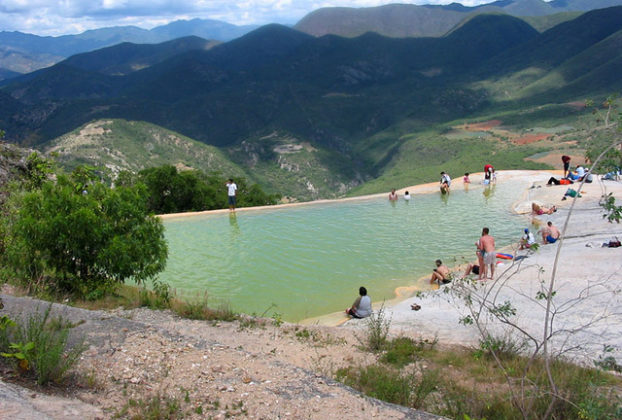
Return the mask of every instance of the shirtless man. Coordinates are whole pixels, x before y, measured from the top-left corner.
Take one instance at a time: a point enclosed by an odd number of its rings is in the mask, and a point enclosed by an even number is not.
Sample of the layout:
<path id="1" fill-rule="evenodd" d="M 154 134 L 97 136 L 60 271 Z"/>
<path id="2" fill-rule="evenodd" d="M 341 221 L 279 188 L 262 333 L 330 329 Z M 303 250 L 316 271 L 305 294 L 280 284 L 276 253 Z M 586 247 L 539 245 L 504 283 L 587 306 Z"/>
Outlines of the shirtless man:
<path id="1" fill-rule="evenodd" d="M 449 269 L 444 265 L 443 265 L 441 260 L 437 259 L 435 263 L 436 263 L 437 268 L 434 269 L 431 277 L 430 282 L 431 283 L 437 282 L 439 285 L 444 284 L 451 282 Z"/>
<path id="2" fill-rule="evenodd" d="M 547 226 L 541 230 L 543 243 L 546 244 L 551 244 L 556 242 L 559 238 L 561 234 L 557 227 L 554 226 L 551 221 L 547 221 Z"/>
<path id="3" fill-rule="evenodd" d="M 396 201 L 398 200 L 398 196 L 395 189 L 392 189 L 389 195 L 389 201 Z"/>
<path id="4" fill-rule="evenodd" d="M 481 251 L 483 259 L 483 268 L 480 269 L 480 278 L 486 279 L 489 271 L 491 280 L 494 276 L 494 271 L 496 262 L 495 241 L 493 237 L 489 233 L 489 228 L 484 227 L 482 231 L 482 235 L 479 240 L 480 246 Z"/>

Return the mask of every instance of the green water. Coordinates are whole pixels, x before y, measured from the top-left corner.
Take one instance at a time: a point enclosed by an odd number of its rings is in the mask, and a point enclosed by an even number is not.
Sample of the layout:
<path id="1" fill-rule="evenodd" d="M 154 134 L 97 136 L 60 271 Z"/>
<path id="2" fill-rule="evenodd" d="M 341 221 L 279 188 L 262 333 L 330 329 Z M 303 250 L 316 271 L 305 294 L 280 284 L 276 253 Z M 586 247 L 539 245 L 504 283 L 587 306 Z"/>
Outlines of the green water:
<path id="1" fill-rule="evenodd" d="M 349 306 L 357 295 L 359 286 L 365 285 L 374 302 L 393 298 L 396 287 L 415 285 L 418 278 L 431 272 L 435 259 L 440 258 L 449 266 L 474 259 L 475 244 L 484 226 L 488 226 L 499 247 L 517 241 L 527 223 L 526 218 L 509 213 L 510 206 L 527 186 L 507 183 L 485 190 L 476 185 L 468 191 L 457 189 L 444 199 L 439 193 L 415 195 L 409 203 L 402 200 L 392 204 L 385 197 L 326 204 L 311 204 L 300 207 L 240 212 L 236 215 L 222 214 L 165 220 L 166 234 L 169 245 L 168 269 L 159 277 L 187 297 L 202 297 L 206 292 L 211 306 L 228 301 L 236 311 L 262 314 L 273 304 L 267 315 L 278 312 L 289 322 L 342 310 Z"/>

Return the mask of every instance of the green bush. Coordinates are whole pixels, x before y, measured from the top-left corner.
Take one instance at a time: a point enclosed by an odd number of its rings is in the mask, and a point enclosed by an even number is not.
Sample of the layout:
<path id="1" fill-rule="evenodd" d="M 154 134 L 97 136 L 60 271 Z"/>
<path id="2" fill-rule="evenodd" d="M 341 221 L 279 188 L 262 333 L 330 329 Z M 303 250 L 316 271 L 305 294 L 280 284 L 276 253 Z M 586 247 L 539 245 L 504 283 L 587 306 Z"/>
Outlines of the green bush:
<path id="1" fill-rule="evenodd" d="M 67 345 L 69 331 L 72 326 L 61 318 L 50 319 L 51 303 L 43 314 L 37 312 L 24 321 L 19 322 L 2 330 L 1 333 L 4 337 L 0 342 L 10 342 L 9 348 L 2 352 L 3 357 L 16 360 L 20 371 L 34 374 L 38 384 L 44 385 L 52 381 L 59 383 L 65 379 L 67 373 L 76 363 L 86 348 L 81 342 L 70 349 Z"/>
<path id="2" fill-rule="evenodd" d="M 59 176 L 56 182 L 45 182 L 41 189 L 12 195 L 8 208 L 13 209 L 3 221 L 3 231 L 5 235 L 5 262 L 20 277 L 25 279 L 30 286 L 47 287 L 56 292 L 70 292 L 85 296 L 97 289 L 110 290 L 119 283 L 131 278 L 139 283 L 154 276 L 165 268 L 167 247 L 164 237 L 164 230 L 161 220 L 148 214 L 145 205 L 145 189 L 140 186 L 111 189 L 100 183 L 90 184 L 85 192 L 82 185 L 65 176 Z"/>

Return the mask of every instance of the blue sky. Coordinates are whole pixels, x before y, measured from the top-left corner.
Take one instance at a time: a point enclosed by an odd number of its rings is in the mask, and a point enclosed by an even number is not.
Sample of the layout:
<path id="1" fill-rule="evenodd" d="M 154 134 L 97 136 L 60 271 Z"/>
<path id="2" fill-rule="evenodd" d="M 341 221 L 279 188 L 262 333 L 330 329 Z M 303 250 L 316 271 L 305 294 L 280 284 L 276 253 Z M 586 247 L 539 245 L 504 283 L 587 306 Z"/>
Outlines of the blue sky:
<path id="1" fill-rule="evenodd" d="M 221 20 L 235 24 L 259 24 L 274 23 L 293 24 L 308 13 L 322 7 L 368 7 L 391 3 L 391 1 L 365 0 L 337 0 L 331 1 L 313 0 L 114 0 L 0 0 L 0 31 L 18 31 L 42 35 L 52 35 L 73 34 L 100 27 L 134 25 L 147 29 L 176 20 L 197 18 Z M 452 0 L 396 0 L 392 3 L 431 4 L 449 4 Z M 491 2 L 494 0 L 462 0 L 461 3 L 468 6 Z"/>

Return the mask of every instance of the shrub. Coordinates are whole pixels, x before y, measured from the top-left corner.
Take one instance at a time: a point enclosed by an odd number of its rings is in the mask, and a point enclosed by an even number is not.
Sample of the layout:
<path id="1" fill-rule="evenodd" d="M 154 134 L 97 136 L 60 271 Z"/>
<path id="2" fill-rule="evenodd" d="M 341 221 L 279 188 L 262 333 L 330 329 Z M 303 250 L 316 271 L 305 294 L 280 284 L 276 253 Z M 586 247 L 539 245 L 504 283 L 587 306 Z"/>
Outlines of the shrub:
<path id="1" fill-rule="evenodd" d="M 12 196 L 11 200 L 18 201 L 4 223 L 4 230 L 8 239 L 5 254 L 7 264 L 30 284 L 41 284 L 57 292 L 77 293 L 84 296 L 98 289 L 108 292 L 119 283 L 131 278 L 139 283 L 154 276 L 165 268 L 167 247 L 164 237 L 164 230 L 161 220 L 146 213 L 144 188 L 136 187 L 110 189 L 99 183 L 89 185 L 87 194 L 82 192 L 82 187 L 76 190 L 77 183 L 65 176 L 59 176 L 57 182 L 45 182 L 41 189 Z"/>
<path id="2" fill-rule="evenodd" d="M 233 321 L 238 319 L 238 315 L 232 310 L 229 304 L 224 303 L 215 309 L 209 309 L 207 295 L 204 295 L 203 299 L 197 300 L 177 301 L 172 308 L 178 315 L 184 318 L 199 320 L 226 321 Z"/>
<path id="3" fill-rule="evenodd" d="M 148 307 L 152 309 L 166 309 L 170 306 L 172 298 L 170 286 L 169 284 L 154 279 L 152 283 L 153 284 L 152 291 L 142 287 L 139 292 L 139 306 Z"/>
<path id="4" fill-rule="evenodd" d="M 436 390 L 440 379 L 437 370 L 427 370 L 419 372 L 414 370 L 402 375 L 399 370 L 394 369 L 381 365 L 370 365 L 365 367 L 351 367 L 339 369 L 336 373 L 336 379 L 360 391 L 369 396 L 385 401 L 405 406 L 418 408 L 422 406 L 425 400 L 432 392 Z"/>
<path id="5" fill-rule="evenodd" d="M 361 391 L 367 395 L 385 401 L 406 406 L 409 406 L 411 385 L 408 379 L 401 376 L 393 370 L 380 365 L 372 365 L 364 367 L 352 367 L 338 370 L 336 375 L 337 379 L 348 385 Z"/>
<path id="6" fill-rule="evenodd" d="M 60 317 L 54 319 L 50 318 L 51 303 L 42 315 L 38 311 L 32 315 L 25 321 L 16 323 L 15 327 L 4 330 L 7 334 L 7 338 L 11 343 L 7 352 L 3 352 L 2 356 L 17 360 L 18 366 L 22 372 L 34 374 L 38 384 L 44 385 L 51 381 L 56 382 L 62 382 L 68 372 L 76 363 L 85 349 L 84 343 L 80 343 L 71 348 L 67 346 L 69 331 L 72 326 Z"/>
<path id="7" fill-rule="evenodd" d="M 366 324 L 366 328 L 364 337 L 357 336 L 359 343 L 367 350 L 373 352 L 378 352 L 384 349 L 387 342 L 387 338 L 391 323 L 390 319 L 387 319 L 385 313 L 384 305 L 377 311 L 375 311 L 365 320 Z"/>
<path id="8" fill-rule="evenodd" d="M 381 361 L 398 367 L 402 367 L 417 360 L 417 355 L 421 353 L 427 345 L 431 347 L 435 344 L 431 343 L 426 340 L 421 340 L 418 342 L 408 337 L 398 337 L 387 343 L 386 347 L 387 349 L 380 359 Z"/>
<path id="9" fill-rule="evenodd" d="M 499 358 L 508 359 L 516 357 L 522 353 L 526 348 L 526 343 L 517 341 L 509 337 L 495 337 L 488 335 L 487 337 L 479 342 L 479 348 L 474 352 L 474 356 L 477 358 L 484 356 L 488 357 L 492 357 L 493 352 L 496 353 Z"/>

